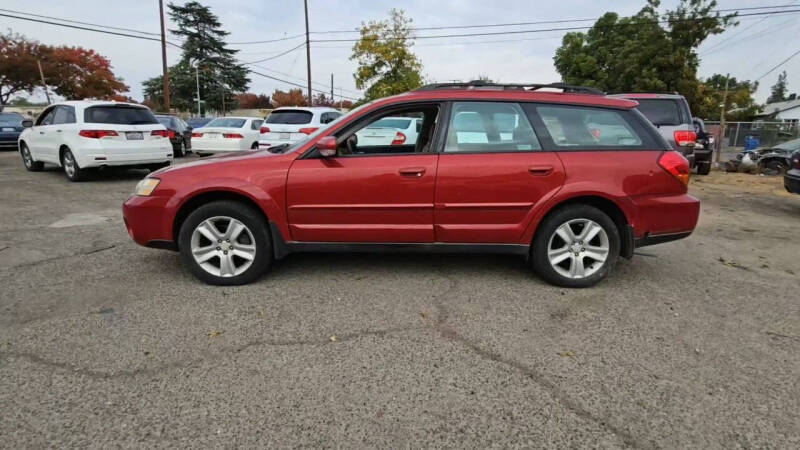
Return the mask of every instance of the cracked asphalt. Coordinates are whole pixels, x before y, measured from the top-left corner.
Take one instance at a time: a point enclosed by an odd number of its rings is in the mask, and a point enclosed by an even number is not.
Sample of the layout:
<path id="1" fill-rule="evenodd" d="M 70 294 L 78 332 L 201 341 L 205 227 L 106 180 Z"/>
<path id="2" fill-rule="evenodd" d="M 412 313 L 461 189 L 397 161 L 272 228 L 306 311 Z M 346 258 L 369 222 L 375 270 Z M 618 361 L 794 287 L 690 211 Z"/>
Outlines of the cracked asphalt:
<path id="1" fill-rule="evenodd" d="M 641 249 L 632 261 L 623 260 L 609 279 L 591 290 L 567 290 L 546 285 L 532 274 L 525 262 L 513 256 L 313 254 L 289 256 L 257 283 L 239 287 L 210 287 L 197 281 L 180 265 L 178 254 L 138 247 L 126 235 L 119 208 L 145 171 L 117 171 L 85 183 L 69 183 L 61 172 L 26 173 L 16 152 L 0 152 L 0 447 L 393 447 L 800 448 L 800 245 L 797 240 L 800 198 L 780 192 L 780 179 L 716 173 L 693 178 L 691 191 L 702 200 L 701 222 L 695 234 L 686 240 Z"/>

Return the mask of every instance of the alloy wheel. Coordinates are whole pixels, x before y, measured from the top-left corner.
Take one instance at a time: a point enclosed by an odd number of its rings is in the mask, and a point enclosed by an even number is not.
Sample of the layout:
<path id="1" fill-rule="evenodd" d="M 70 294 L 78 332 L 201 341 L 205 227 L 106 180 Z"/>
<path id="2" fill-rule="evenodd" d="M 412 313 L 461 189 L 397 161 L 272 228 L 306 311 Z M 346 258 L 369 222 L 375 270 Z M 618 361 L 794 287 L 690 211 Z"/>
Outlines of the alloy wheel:
<path id="1" fill-rule="evenodd" d="M 207 272 L 217 277 L 232 277 L 242 274 L 251 266 L 256 255 L 256 242 L 250 229 L 240 221 L 231 217 L 223 216 L 214 216 L 200 223 L 194 230 L 191 237 L 191 252 L 195 262 Z"/>
<path id="2" fill-rule="evenodd" d="M 32 168 L 33 163 L 31 155 L 27 146 L 23 146 L 22 149 L 22 155 L 24 164 L 28 169 Z"/>
<path id="3" fill-rule="evenodd" d="M 64 170 L 69 177 L 73 177 L 76 171 L 74 158 L 70 151 L 66 151 L 64 154 L 63 159 Z"/>
<path id="4" fill-rule="evenodd" d="M 548 245 L 548 260 L 554 270 L 564 277 L 575 279 L 579 279 L 588 277 L 600 270 L 608 258 L 610 246 L 608 235 L 601 225 L 591 220 L 579 218 L 567 221 L 558 227 L 550 238 Z"/>

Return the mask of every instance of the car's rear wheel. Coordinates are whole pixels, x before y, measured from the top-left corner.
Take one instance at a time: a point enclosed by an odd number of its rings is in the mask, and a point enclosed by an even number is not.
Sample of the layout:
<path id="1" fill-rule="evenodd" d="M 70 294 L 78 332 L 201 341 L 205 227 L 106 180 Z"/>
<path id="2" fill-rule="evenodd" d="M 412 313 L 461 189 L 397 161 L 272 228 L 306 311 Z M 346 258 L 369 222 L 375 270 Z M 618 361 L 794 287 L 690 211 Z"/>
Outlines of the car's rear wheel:
<path id="1" fill-rule="evenodd" d="M 70 149 L 66 149 L 62 152 L 61 159 L 61 163 L 65 174 L 69 180 L 74 182 L 83 181 L 88 178 L 88 170 L 84 169 L 80 167 Z"/>
<path id="2" fill-rule="evenodd" d="M 177 145 L 173 144 L 173 151 L 174 157 L 184 157 L 186 153 L 185 144 L 185 143 L 182 139 Z"/>
<path id="3" fill-rule="evenodd" d="M 202 206 L 191 213 L 182 224 L 179 234 L 179 247 L 183 259 L 194 275 L 207 283 L 217 285 L 237 285 L 249 283 L 259 277 L 268 269 L 272 259 L 272 252 L 270 236 L 262 215 L 247 205 L 233 201 L 215 201 Z"/>
<path id="4" fill-rule="evenodd" d="M 585 204 L 573 204 L 562 208 L 547 217 L 540 225 L 535 236 L 532 251 L 532 260 L 535 269 L 543 279 L 555 285 L 578 288 L 592 286 L 607 276 L 616 264 L 620 249 L 620 241 L 619 232 L 613 220 L 601 210 Z"/>
<path id="5" fill-rule="evenodd" d="M 28 147 L 25 143 L 21 143 L 20 150 L 23 161 L 25 167 L 27 171 L 36 172 L 44 170 L 44 163 L 39 161 L 35 161 L 32 156 Z"/>
<path id="6" fill-rule="evenodd" d="M 765 175 L 771 176 L 775 176 L 782 175 L 786 170 L 786 165 L 778 160 L 770 160 L 762 165 L 761 172 Z"/>
<path id="7" fill-rule="evenodd" d="M 710 172 L 711 167 L 711 163 L 712 162 L 708 161 L 697 162 L 697 174 L 700 175 L 708 175 Z"/>

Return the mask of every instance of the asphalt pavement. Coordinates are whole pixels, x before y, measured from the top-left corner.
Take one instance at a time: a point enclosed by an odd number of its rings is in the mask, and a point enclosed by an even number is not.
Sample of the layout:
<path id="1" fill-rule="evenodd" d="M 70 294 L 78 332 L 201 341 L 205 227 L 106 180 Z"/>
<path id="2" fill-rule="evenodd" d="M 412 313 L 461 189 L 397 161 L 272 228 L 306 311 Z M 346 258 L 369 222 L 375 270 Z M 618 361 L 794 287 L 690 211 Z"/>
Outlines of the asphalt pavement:
<path id="1" fill-rule="evenodd" d="M 113 171 L 86 183 L 70 183 L 59 170 L 26 173 L 17 153 L 0 154 L 0 447 L 393 447 L 800 448 L 800 265 L 798 235 L 800 197 L 761 191 L 746 192 L 747 182 L 729 186 L 722 174 L 693 178 L 691 191 L 703 201 L 700 226 L 689 239 L 640 249 L 632 261 L 622 259 L 611 277 L 592 289 L 572 290 L 546 285 L 519 257 L 487 255 L 306 254 L 288 256 L 255 284 L 237 287 L 212 287 L 195 280 L 172 252 L 139 247 L 128 238 L 119 209 L 145 171 Z"/>

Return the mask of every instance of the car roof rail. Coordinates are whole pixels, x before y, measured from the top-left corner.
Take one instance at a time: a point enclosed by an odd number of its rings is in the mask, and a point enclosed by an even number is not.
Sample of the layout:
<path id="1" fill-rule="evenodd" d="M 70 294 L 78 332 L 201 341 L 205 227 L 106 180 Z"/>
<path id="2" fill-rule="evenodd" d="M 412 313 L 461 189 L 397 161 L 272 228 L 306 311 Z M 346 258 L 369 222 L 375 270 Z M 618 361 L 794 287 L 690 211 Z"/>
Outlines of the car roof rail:
<path id="1" fill-rule="evenodd" d="M 509 83 L 511 84 L 496 83 L 479 80 L 474 80 L 469 82 L 436 83 L 428 84 L 414 90 L 417 91 L 426 91 L 456 89 L 485 89 L 508 90 L 519 90 L 534 91 L 547 88 L 554 89 L 560 89 L 565 93 L 577 93 L 595 95 L 605 95 L 605 93 L 595 88 L 583 86 L 578 86 L 560 82 L 547 84 L 527 83 Z"/>

